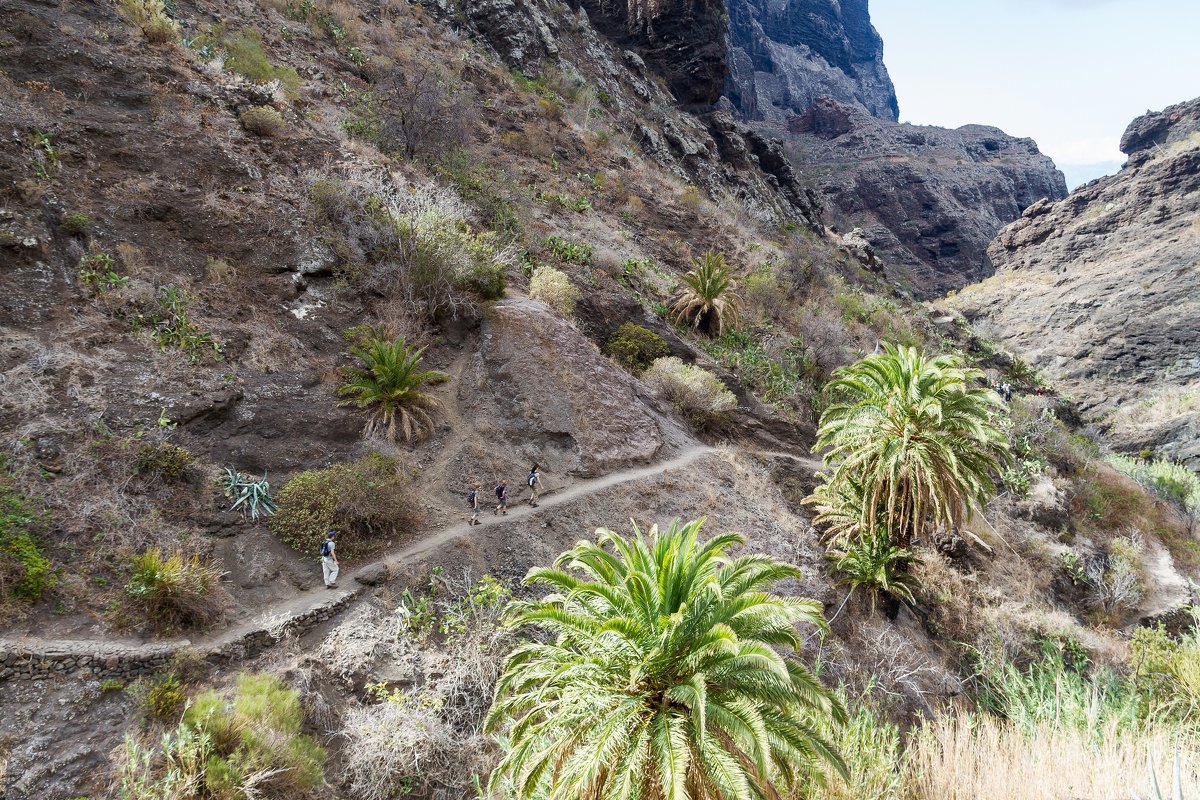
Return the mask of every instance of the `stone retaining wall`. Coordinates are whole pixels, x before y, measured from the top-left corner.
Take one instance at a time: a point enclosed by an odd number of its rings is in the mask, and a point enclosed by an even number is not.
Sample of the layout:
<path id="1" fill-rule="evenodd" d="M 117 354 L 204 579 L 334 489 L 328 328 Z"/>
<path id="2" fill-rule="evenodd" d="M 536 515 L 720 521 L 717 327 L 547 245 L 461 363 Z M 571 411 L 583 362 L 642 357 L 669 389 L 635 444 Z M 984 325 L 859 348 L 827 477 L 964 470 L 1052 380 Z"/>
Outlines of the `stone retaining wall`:
<path id="1" fill-rule="evenodd" d="M 168 643 L 120 646 L 97 641 L 0 641 L 0 683 L 12 680 L 37 680 L 80 672 L 99 678 L 125 679 L 167 671 L 178 653 L 191 650 L 211 664 L 237 662 L 253 656 L 274 644 L 282 634 L 299 635 L 338 614 L 357 594 L 350 592 L 288 616 L 260 621 L 245 627 L 236 628 L 213 640 L 195 642 L 181 640 Z"/>

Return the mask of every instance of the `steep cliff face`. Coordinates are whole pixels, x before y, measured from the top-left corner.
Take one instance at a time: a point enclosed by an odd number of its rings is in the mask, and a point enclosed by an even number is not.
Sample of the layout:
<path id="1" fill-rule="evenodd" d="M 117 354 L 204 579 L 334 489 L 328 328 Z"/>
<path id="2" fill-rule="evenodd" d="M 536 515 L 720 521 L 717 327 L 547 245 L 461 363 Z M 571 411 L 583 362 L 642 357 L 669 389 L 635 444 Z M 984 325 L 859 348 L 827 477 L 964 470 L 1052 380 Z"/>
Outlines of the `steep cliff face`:
<path id="1" fill-rule="evenodd" d="M 992 274 L 986 247 L 1001 227 L 1019 216 L 1025 208 L 1043 198 L 1059 199 L 1067 195 L 1064 177 L 1030 139 L 1012 137 L 993 127 L 972 125 L 953 130 L 933 127 L 902 125 L 874 118 L 860 108 L 823 98 L 790 124 L 786 147 L 801 175 L 816 184 L 829 209 L 832 222 L 842 228 L 862 227 L 893 277 L 910 283 L 919 296 L 935 296 Z"/>
<path id="2" fill-rule="evenodd" d="M 636 49 L 650 66 L 664 77 L 673 94 L 685 105 L 709 105 L 720 99 L 727 69 L 725 48 L 726 14 L 724 0 L 573 0 L 585 9 L 596 27 L 620 46 Z"/>
<path id="3" fill-rule="evenodd" d="M 898 102 L 882 57 L 883 42 L 869 19 L 868 0 L 729 0 L 729 73 L 725 93 L 744 118 L 751 120 L 781 121 L 794 114 L 803 114 L 818 97 L 825 96 L 864 107 L 874 116 L 895 122 L 898 118 Z"/>
<path id="4" fill-rule="evenodd" d="M 1153 448 L 1200 465 L 1200 267 L 1200 102 L 1199 98 L 1138 119 L 1128 127 L 1121 145 L 1129 160 L 1119 174 L 1084 185 L 1060 203 L 1038 203 L 1000 234 L 988 252 L 999 270 L 994 277 L 965 293 L 956 302 L 968 318 L 992 325 L 995 336 L 1078 396 L 1095 418 L 1107 418 L 1119 442 L 1133 449 Z"/>

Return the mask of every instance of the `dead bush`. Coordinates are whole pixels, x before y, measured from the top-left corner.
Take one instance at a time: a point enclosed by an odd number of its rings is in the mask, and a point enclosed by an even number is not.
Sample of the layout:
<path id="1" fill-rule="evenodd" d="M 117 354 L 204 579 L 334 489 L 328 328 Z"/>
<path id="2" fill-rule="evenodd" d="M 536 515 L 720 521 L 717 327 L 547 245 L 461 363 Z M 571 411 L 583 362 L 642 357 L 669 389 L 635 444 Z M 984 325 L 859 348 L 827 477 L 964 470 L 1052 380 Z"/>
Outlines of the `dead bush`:
<path id="1" fill-rule="evenodd" d="M 417 65 L 394 66 L 377 77 L 375 90 L 379 120 L 379 144 L 386 151 L 401 151 L 410 159 L 419 155 L 434 156 L 462 146 L 468 139 L 469 124 L 467 108 L 442 74 L 431 65 L 422 63 Z"/>

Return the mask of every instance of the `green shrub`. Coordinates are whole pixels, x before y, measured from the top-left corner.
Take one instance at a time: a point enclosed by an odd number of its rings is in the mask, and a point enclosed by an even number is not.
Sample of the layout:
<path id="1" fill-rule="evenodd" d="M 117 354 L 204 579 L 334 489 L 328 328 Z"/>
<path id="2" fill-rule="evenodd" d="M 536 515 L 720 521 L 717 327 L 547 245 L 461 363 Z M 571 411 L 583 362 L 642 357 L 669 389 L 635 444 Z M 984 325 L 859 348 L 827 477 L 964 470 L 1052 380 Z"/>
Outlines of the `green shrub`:
<path id="1" fill-rule="evenodd" d="M 52 587 L 55 581 L 50 560 L 43 555 L 38 545 L 38 538 L 48 525 L 45 513 L 36 508 L 33 500 L 15 488 L 7 477 L 0 477 L 0 597 L 9 596 L 25 601 L 37 601 Z"/>
<path id="2" fill-rule="evenodd" d="M 155 305 L 134 313 L 131 318 L 134 330 L 150 329 L 161 350 L 165 351 L 169 348 L 182 349 L 190 363 L 197 363 L 204 355 L 218 361 L 223 355 L 222 345 L 209 333 L 202 331 L 190 317 L 187 296 L 176 287 L 167 285 L 161 289 Z"/>
<path id="3" fill-rule="evenodd" d="M 1159 496 L 1175 505 L 1191 524 L 1200 516 L 1200 477 L 1184 465 L 1164 460 L 1142 459 L 1115 454 L 1108 457 L 1109 463 L 1120 472 L 1136 481 Z"/>
<path id="4" fill-rule="evenodd" d="M 206 561 L 197 555 L 185 556 L 180 550 L 167 554 L 156 548 L 134 556 L 131 562 L 132 573 L 125 587 L 125 593 L 142 617 L 159 629 L 168 631 L 184 628 L 198 628 L 215 621 L 223 615 L 223 593 L 218 586 L 222 573 L 218 565 Z"/>
<path id="5" fill-rule="evenodd" d="M 223 39 L 222 44 L 225 54 L 225 64 L 226 68 L 256 83 L 267 83 L 276 79 L 291 94 L 295 94 L 299 88 L 301 80 L 297 72 L 289 67 L 277 67 L 271 64 L 262 46 L 261 39 L 257 33 L 252 31 L 243 31 Z"/>
<path id="6" fill-rule="evenodd" d="M 531 278 L 529 294 L 531 298 L 543 301 L 562 317 L 570 319 L 580 296 L 580 290 L 572 284 L 566 274 L 550 266 L 542 265 L 535 269 Z"/>
<path id="7" fill-rule="evenodd" d="M 711 426 L 737 407 L 736 398 L 718 378 L 700 367 L 686 364 L 676 357 L 663 357 L 655 360 L 641 378 L 660 396 L 671 403 L 677 412 L 699 427 Z"/>
<path id="8" fill-rule="evenodd" d="M 624 367 L 632 372 L 637 373 L 649 367 L 655 359 L 669 355 L 670 351 L 665 341 L 657 334 L 645 327 L 631 323 L 625 323 L 620 326 L 606 344 L 604 350 Z"/>
<path id="9" fill-rule="evenodd" d="M 104 693 L 119 691 L 125 688 L 124 682 L 119 679 L 113 678 L 105 678 L 100 681 L 99 689 Z"/>
<path id="10" fill-rule="evenodd" d="M 86 213 L 78 212 L 72 212 L 66 214 L 60 224 L 61 228 L 68 233 L 75 236 L 84 236 L 91 230 L 92 224 L 91 218 Z"/>
<path id="11" fill-rule="evenodd" d="M 546 239 L 546 245 L 552 255 L 561 261 L 586 266 L 592 262 L 594 248 L 589 244 L 576 242 L 555 236 Z"/>
<path id="12" fill-rule="evenodd" d="M 453 186 L 460 196 L 476 210 L 481 221 L 506 242 L 518 241 L 523 237 L 524 225 L 517 206 L 506 198 L 504 190 L 514 191 L 512 178 L 491 164 L 476 160 L 469 152 L 463 149 L 456 149 L 444 154 L 439 165 L 441 175 Z"/>
<path id="13" fill-rule="evenodd" d="M 459 287 L 473 292 L 483 299 L 488 300 L 498 299 L 503 296 L 507 282 L 507 267 L 511 259 L 510 254 L 499 244 L 495 233 L 491 231 L 476 235 L 462 235 L 461 240 L 462 249 L 469 257 L 469 262 L 461 267 L 458 281 Z"/>
<path id="14" fill-rule="evenodd" d="M 281 487 L 276 499 L 280 510 L 269 521 L 270 529 L 283 541 L 305 556 L 315 556 L 326 532 L 331 529 L 339 531 L 339 554 L 352 558 L 366 552 L 379 543 L 410 531 L 420 520 L 418 499 L 412 479 L 395 459 L 374 452 L 354 461 L 299 473 Z"/>
<path id="15" fill-rule="evenodd" d="M 147 692 L 144 699 L 144 707 L 147 713 L 161 719 L 174 718 L 182 708 L 187 698 L 186 690 L 178 677 L 172 674 L 161 677 L 154 682 Z"/>
<path id="16" fill-rule="evenodd" d="M 135 470 L 138 475 L 146 477 L 158 477 L 174 480 L 181 478 L 193 461 L 193 457 L 189 450 L 182 446 L 160 441 L 161 442 L 147 442 L 138 449 L 136 455 Z"/>
<path id="17" fill-rule="evenodd" d="M 291 798 L 308 796 L 323 783 L 326 753 L 313 738 L 301 732 L 304 716 L 298 693 L 284 686 L 277 678 L 264 674 L 242 674 L 231 697 L 214 689 L 198 695 L 185 711 L 175 731 L 164 735 L 155 749 L 145 748 L 131 737 L 126 739 L 126 748 L 119 765 L 119 792 L 123 800 L 161 800 L 165 798 L 217 800 L 246 800 L 253 797 Z"/>
<path id="18" fill-rule="evenodd" d="M 115 259 L 109 253 L 95 253 L 83 257 L 80 262 L 78 277 L 80 282 L 89 292 L 93 296 L 100 296 L 113 289 L 124 286 L 129 279 L 118 272 Z"/>
<path id="19" fill-rule="evenodd" d="M 174 41 L 178 35 L 179 25 L 167 15 L 165 0 L 120 0 L 120 13 L 129 23 L 138 27 L 148 42 L 159 44 Z"/>
<path id="20" fill-rule="evenodd" d="M 271 137 L 275 136 L 286 128 L 286 121 L 280 112 L 267 104 L 253 107 L 241 113 L 240 119 L 244 128 L 252 133 L 262 136 Z"/>

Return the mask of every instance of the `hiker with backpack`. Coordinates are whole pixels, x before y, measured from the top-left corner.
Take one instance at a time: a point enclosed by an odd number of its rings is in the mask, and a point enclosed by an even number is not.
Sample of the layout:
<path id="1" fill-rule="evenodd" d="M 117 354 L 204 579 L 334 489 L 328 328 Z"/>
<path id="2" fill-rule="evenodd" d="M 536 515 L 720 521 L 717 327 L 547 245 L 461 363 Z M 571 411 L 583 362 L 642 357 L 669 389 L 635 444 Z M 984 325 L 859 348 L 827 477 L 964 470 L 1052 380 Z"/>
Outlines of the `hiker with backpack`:
<path id="1" fill-rule="evenodd" d="M 527 484 L 532 492 L 528 502 L 530 506 L 534 507 L 538 506 L 537 500 L 539 495 L 539 491 L 542 487 L 539 464 L 534 463 L 529 472 L 527 480 Z"/>
<path id="2" fill-rule="evenodd" d="M 508 488 L 507 481 L 502 479 L 495 488 L 495 493 L 497 500 L 497 505 L 494 514 L 501 514 L 506 515 L 508 506 Z"/>
<path id="3" fill-rule="evenodd" d="M 336 531 L 330 530 L 326 535 L 325 541 L 321 543 L 320 552 L 325 586 L 330 589 L 337 588 L 336 583 L 339 571 L 339 564 L 336 552 L 336 541 L 337 535 Z"/>
<path id="4" fill-rule="evenodd" d="M 471 487 L 467 495 L 467 503 L 472 512 L 472 515 L 468 523 L 471 526 L 480 524 L 479 515 L 479 501 L 478 497 L 480 484 L 476 482 Z"/>

